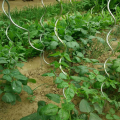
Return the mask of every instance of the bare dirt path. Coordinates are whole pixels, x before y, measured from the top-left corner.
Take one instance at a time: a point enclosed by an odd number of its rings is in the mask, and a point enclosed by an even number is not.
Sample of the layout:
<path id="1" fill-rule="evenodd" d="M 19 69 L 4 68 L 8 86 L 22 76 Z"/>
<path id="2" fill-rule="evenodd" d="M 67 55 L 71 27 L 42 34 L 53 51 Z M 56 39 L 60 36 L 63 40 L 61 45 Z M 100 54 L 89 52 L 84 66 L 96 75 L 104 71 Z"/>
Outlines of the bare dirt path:
<path id="1" fill-rule="evenodd" d="M 36 0 L 23 2 L 22 0 L 18 0 L 12 1 L 8 0 L 10 5 L 11 10 L 15 10 L 17 7 L 18 10 L 22 10 L 25 6 L 42 6 L 41 1 L 42 0 Z M 52 4 L 56 4 L 57 3 L 56 0 L 44 0 L 44 4 L 47 5 Z M 0 12 L 2 12 L 2 4 L 3 0 L 0 0 Z M 7 5 L 5 2 L 5 10 L 7 10 Z M 68 0 L 63 0 L 66 1 L 70 1 Z"/>

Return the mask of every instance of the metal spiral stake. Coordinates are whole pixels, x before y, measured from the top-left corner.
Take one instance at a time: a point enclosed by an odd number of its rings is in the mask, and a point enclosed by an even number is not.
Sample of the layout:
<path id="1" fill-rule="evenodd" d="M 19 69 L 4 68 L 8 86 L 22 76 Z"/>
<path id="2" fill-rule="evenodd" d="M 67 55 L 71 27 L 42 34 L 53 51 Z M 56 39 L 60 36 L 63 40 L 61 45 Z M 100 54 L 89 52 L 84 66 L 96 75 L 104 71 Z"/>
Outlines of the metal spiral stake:
<path id="1" fill-rule="evenodd" d="M 104 9 L 108 6 L 105 6 L 102 10 L 102 15 L 104 19 Z"/>
<path id="2" fill-rule="evenodd" d="M 65 48 L 64 52 L 66 52 L 67 48 L 66 44 L 65 44 L 59 36 L 57 30 L 57 25 L 60 18 L 62 14 L 62 10 L 63 10 L 62 4 L 60 0 L 56 0 L 59 2 L 61 9 L 60 8 L 60 13 L 59 17 L 56 21 L 54 29 L 55 34 L 58 39 L 63 45 Z M 67 76 L 67 73 L 63 71 L 65 70 L 62 69 L 62 66 L 60 65 L 60 69 L 63 73 L 64 74 Z M 59 63 L 61 63 L 63 57 L 61 57 L 59 61 Z"/>
<path id="3" fill-rule="evenodd" d="M 115 6 L 115 10 L 116 10 L 118 6 L 120 3 L 119 3 Z"/>
<path id="4" fill-rule="evenodd" d="M 46 8 L 44 4 L 43 0 L 41 0 L 41 2 L 44 8 L 44 13 L 41 18 L 40 21 L 42 28 L 43 26 L 44 31 L 42 35 L 40 37 L 40 41 L 44 47 L 43 48 L 42 52 L 41 53 L 41 57 L 43 53 L 43 59 L 46 64 L 51 64 L 49 63 L 45 60 L 44 53 L 45 53 L 44 49 L 45 47 L 43 43 L 42 42 L 42 37 L 45 32 L 45 30 L 42 20 L 46 13 Z M 42 67 L 42 59 L 41 61 L 41 69 Z"/>
<path id="5" fill-rule="evenodd" d="M 109 36 L 111 32 L 116 24 L 116 20 L 114 16 L 110 10 L 110 8 L 109 8 L 111 0 L 109 0 L 107 6 L 108 10 L 110 14 L 114 20 L 114 25 L 112 29 L 108 32 L 106 39 L 106 41 L 112 52 L 111 56 L 109 56 L 105 62 L 104 65 L 105 74 L 106 73 L 109 78 L 110 76 L 106 69 L 106 65 L 108 61 L 113 54 L 114 56 L 114 51 L 109 42 Z M 105 83 L 106 82 L 102 83 L 101 87 L 101 91 L 102 95 L 106 97 L 103 92 L 103 87 Z"/>
<path id="6" fill-rule="evenodd" d="M 63 45 L 65 49 L 64 52 L 68 51 L 67 50 L 67 46 L 66 45 L 59 36 L 58 34 L 57 27 L 58 21 L 59 21 L 62 14 L 63 9 L 62 5 L 61 0 L 57 0 L 57 1 L 60 5 L 60 14 L 58 18 L 55 23 L 54 31 L 56 36 L 58 39 Z M 61 64 L 60 66 L 60 70 L 63 71 L 61 72 L 67 76 L 68 75 L 62 68 Z M 59 61 L 60 64 L 62 63 L 61 62 L 63 58 L 62 56 Z M 64 87 L 63 89 L 63 94 L 66 99 L 66 97 L 64 91 Z M 71 1 L 70 0 L 70 2 L 71 2 Z"/>
<path id="7" fill-rule="evenodd" d="M 7 17 L 8 17 L 10 21 L 10 25 L 7 27 L 6 31 L 6 35 L 9 40 L 13 43 L 13 41 L 9 38 L 8 33 L 8 29 L 10 28 L 11 24 L 12 24 L 19 28 L 28 32 L 28 39 L 29 43 L 31 46 L 33 48 L 41 52 L 44 51 L 33 46 L 30 40 L 30 34 L 29 30 L 26 29 L 20 26 L 15 23 L 14 22 L 11 17 L 10 12 L 10 5 L 8 1 L 9 0 L 3 0 L 2 7 L 3 11 Z M 8 7 L 8 15 L 5 11 L 4 6 L 5 1 L 7 3 Z M 12 46 L 9 51 L 10 54 L 10 50 L 11 50 L 13 46 Z"/>
<path id="8" fill-rule="evenodd" d="M 5 0 L 3 0 L 2 7 L 2 9 L 6 16 L 9 18 L 10 14 L 10 6 L 8 1 L 6 0 L 8 7 L 8 14 L 5 12 L 4 7 Z M 13 41 L 9 38 L 8 33 L 8 31 L 11 25 L 11 21 L 9 25 L 6 29 L 6 35 L 8 39 L 12 44 L 11 48 L 9 50 L 9 57 L 10 55 L 11 49 L 12 49 L 14 45 Z"/>
<path id="9" fill-rule="evenodd" d="M 93 14 L 93 10 L 95 7 L 95 6 L 91 8 L 91 16 Z"/>

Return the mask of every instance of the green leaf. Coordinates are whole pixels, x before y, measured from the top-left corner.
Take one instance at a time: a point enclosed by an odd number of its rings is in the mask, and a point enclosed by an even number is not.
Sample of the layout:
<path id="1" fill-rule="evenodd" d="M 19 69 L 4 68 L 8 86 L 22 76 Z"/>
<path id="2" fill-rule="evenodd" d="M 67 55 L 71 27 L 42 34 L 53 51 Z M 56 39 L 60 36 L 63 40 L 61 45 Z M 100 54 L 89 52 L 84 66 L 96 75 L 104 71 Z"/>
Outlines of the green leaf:
<path id="1" fill-rule="evenodd" d="M 113 115 L 113 118 L 117 120 L 120 120 L 120 117 L 116 115 Z"/>
<path id="2" fill-rule="evenodd" d="M 110 87 L 110 82 L 106 81 L 105 83 L 107 87 Z"/>
<path id="3" fill-rule="evenodd" d="M 100 114 L 102 114 L 102 108 L 98 105 L 100 104 L 94 103 L 96 104 L 93 104 L 95 110 Z"/>
<path id="4" fill-rule="evenodd" d="M 81 112 L 85 112 L 89 113 L 91 110 L 91 108 L 88 102 L 84 99 L 82 99 L 79 105 L 79 108 Z M 97 119 L 96 118 L 96 120 L 97 120 Z"/>
<path id="5" fill-rule="evenodd" d="M 67 63 L 63 62 L 61 62 L 61 66 L 62 65 L 66 67 L 70 67 L 69 66 Z"/>
<path id="6" fill-rule="evenodd" d="M 54 94 L 50 93 L 45 95 L 51 100 L 57 103 L 60 103 L 60 96 L 58 94 Z"/>
<path id="7" fill-rule="evenodd" d="M 89 72 L 88 68 L 86 67 L 88 66 L 78 66 L 79 71 L 80 70 L 79 74 L 82 75 L 83 75 Z"/>
<path id="8" fill-rule="evenodd" d="M 0 65 L 0 70 L 3 70 L 4 69 L 2 65 Z"/>
<path id="9" fill-rule="evenodd" d="M 99 71 L 97 70 L 93 70 L 93 71 L 97 76 L 99 73 Z"/>
<path id="10" fill-rule="evenodd" d="M 115 89 L 117 89 L 114 82 L 110 82 L 110 85 Z"/>
<path id="11" fill-rule="evenodd" d="M 16 96 L 16 100 L 20 102 L 21 102 L 21 99 L 19 95 L 17 93 Z"/>
<path id="12" fill-rule="evenodd" d="M 73 37 L 68 35 L 65 35 L 64 38 L 66 41 L 72 41 L 73 39 Z"/>
<path id="13" fill-rule="evenodd" d="M 0 96 L 3 92 L 0 88 Z"/>
<path id="14" fill-rule="evenodd" d="M 6 93 L 2 96 L 2 100 L 5 102 L 10 103 L 16 101 L 16 97 L 15 94 L 10 93 Z"/>
<path id="15" fill-rule="evenodd" d="M 81 52 L 77 52 L 77 56 L 81 58 L 85 57 L 84 56 Z"/>
<path id="16" fill-rule="evenodd" d="M 13 92 L 11 85 L 7 85 L 7 83 L 4 88 L 4 91 L 7 92 Z"/>
<path id="17" fill-rule="evenodd" d="M 47 105 L 46 104 L 46 102 L 44 101 L 38 101 L 38 107 L 43 106 Z"/>
<path id="18" fill-rule="evenodd" d="M 5 59 L 7 58 L 1 57 L 0 57 L 0 64 L 4 64 L 9 62 Z"/>
<path id="19" fill-rule="evenodd" d="M 82 58 L 86 61 L 85 62 L 91 63 L 91 60 L 88 58 Z"/>
<path id="20" fill-rule="evenodd" d="M 58 111 L 58 106 L 51 103 L 52 104 L 49 104 L 45 106 L 42 107 L 40 113 L 40 114 L 47 115 L 56 115 Z"/>
<path id="21" fill-rule="evenodd" d="M 1 72 L 4 74 L 10 74 L 10 70 L 9 69 L 5 69 Z"/>
<path id="22" fill-rule="evenodd" d="M 75 105 L 72 103 L 71 103 L 65 102 L 67 103 L 62 103 L 62 108 L 69 111 L 74 109 Z"/>
<path id="23" fill-rule="evenodd" d="M 12 81 L 12 80 L 11 76 L 7 75 L 3 75 L 3 77 L 2 78 L 10 82 Z"/>
<path id="24" fill-rule="evenodd" d="M 11 85 L 14 92 L 19 93 L 17 94 L 21 93 L 22 89 L 22 83 L 19 81 L 12 81 Z"/>
<path id="25" fill-rule="evenodd" d="M 41 76 L 47 76 L 52 77 L 56 75 L 53 73 L 46 73 Z"/>
<path id="26" fill-rule="evenodd" d="M 56 53 L 49 55 L 52 56 L 61 56 L 61 54 L 58 50 Z"/>
<path id="27" fill-rule="evenodd" d="M 105 40 L 104 39 L 100 37 L 96 37 L 99 42 L 104 43 L 105 43 Z"/>
<path id="28" fill-rule="evenodd" d="M 64 110 L 65 109 L 60 109 L 58 113 L 58 120 L 68 120 L 69 119 L 69 115 L 68 111 Z"/>
<path id="29" fill-rule="evenodd" d="M 113 101 L 116 109 L 120 108 L 119 107 L 119 103 L 118 102 L 114 100 L 115 101 Z"/>
<path id="30" fill-rule="evenodd" d="M 87 46 L 87 42 L 89 42 L 85 39 L 80 38 L 80 42 L 81 41 L 83 45 Z"/>
<path id="31" fill-rule="evenodd" d="M 63 81 L 64 82 L 62 82 L 56 86 L 58 87 L 56 88 L 64 88 L 69 86 L 69 84 L 68 83 Z"/>
<path id="32" fill-rule="evenodd" d="M 63 82 L 63 80 L 61 78 L 57 77 L 56 78 L 55 83 L 57 84 Z"/>
<path id="33" fill-rule="evenodd" d="M 107 114 L 106 117 L 108 119 L 112 119 L 113 120 L 113 118 L 111 114 Z"/>
<path id="34" fill-rule="evenodd" d="M 118 92 L 120 92 L 120 88 L 119 87 Z"/>
<path id="35" fill-rule="evenodd" d="M 99 92 L 95 89 L 91 89 L 93 88 L 88 89 L 90 85 L 89 83 L 87 84 L 86 84 L 83 86 L 80 87 L 83 88 L 84 91 L 87 96 L 88 99 L 89 96 L 87 95 L 92 94 L 97 94 Z M 85 87 L 84 88 L 84 86 L 85 86 Z"/>
<path id="36" fill-rule="evenodd" d="M 70 62 L 72 62 L 69 56 L 69 54 L 65 53 L 64 52 L 64 57 Z"/>
<path id="37" fill-rule="evenodd" d="M 61 73 L 60 72 L 59 77 L 62 79 L 67 79 L 67 76 L 65 74 Z"/>
<path id="38" fill-rule="evenodd" d="M 116 72 L 120 72 L 120 65 L 116 70 Z"/>
<path id="39" fill-rule="evenodd" d="M 29 86 L 25 85 L 23 85 L 23 90 L 27 92 L 29 95 L 33 95 L 33 91 L 32 90 Z"/>
<path id="40" fill-rule="evenodd" d="M 100 89 L 101 88 L 101 84 L 103 84 L 98 81 L 97 80 L 94 84 L 94 88 L 96 89 Z"/>
<path id="41" fill-rule="evenodd" d="M 75 50 L 79 49 L 80 46 L 79 45 L 76 41 L 70 41 L 72 42 L 68 42 L 66 43 L 67 47 L 71 48 Z"/>
<path id="42" fill-rule="evenodd" d="M 73 30 L 77 31 L 81 31 L 85 36 L 88 32 L 89 31 L 82 29 L 84 28 L 77 28 Z"/>
<path id="43" fill-rule="evenodd" d="M 65 91 L 66 100 L 69 102 L 71 101 L 75 94 L 74 90 L 71 88 L 67 88 Z"/>
<path id="44" fill-rule="evenodd" d="M 22 75 L 18 74 L 20 75 L 14 75 L 14 78 L 21 80 L 27 80 L 28 78 L 26 76 Z"/>
<path id="45" fill-rule="evenodd" d="M 89 78 L 93 80 L 94 78 L 95 80 L 96 75 L 94 73 L 90 72 Z"/>
<path id="46" fill-rule="evenodd" d="M 90 113 L 90 115 L 89 120 L 103 120 L 95 113 Z"/>
<path id="47" fill-rule="evenodd" d="M 30 38 L 34 38 L 38 33 L 38 30 L 34 30 L 30 32 Z"/>
<path id="48" fill-rule="evenodd" d="M 28 79 L 28 82 L 35 83 L 36 83 L 36 80 L 34 79 Z"/>
<path id="49" fill-rule="evenodd" d="M 11 70 L 11 74 L 10 72 L 11 77 L 14 77 L 14 75 L 20 75 L 21 74 L 18 69 L 15 69 Z"/>
<path id="50" fill-rule="evenodd" d="M 58 44 L 58 42 L 54 41 L 53 40 L 50 44 L 50 48 L 52 49 L 56 49 L 56 48 Z"/>
<path id="51" fill-rule="evenodd" d="M 94 63 L 100 62 L 96 59 L 92 59 L 90 60 Z"/>
<path id="52" fill-rule="evenodd" d="M 105 77 L 101 75 L 97 75 L 97 77 L 96 77 L 99 82 L 103 82 L 107 79 Z"/>
<path id="53" fill-rule="evenodd" d="M 59 68 L 60 65 L 59 62 L 55 61 L 49 64 L 54 65 L 55 68 Z"/>
<path id="54" fill-rule="evenodd" d="M 77 117 L 79 117 L 79 120 L 88 120 L 88 116 L 85 114 L 81 114 Z"/>
<path id="55" fill-rule="evenodd" d="M 21 68 L 22 67 L 25 65 L 22 63 L 17 63 L 16 66 Z"/>
<path id="56" fill-rule="evenodd" d="M 119 58 L 113 61 L 113 68 L 115 68 L 120 67 L 120 58 Z"/>
<path id="57" fill-rule="evenodd" d="M 40 115 L 39 117 L 37 113 L 32 113 L 34 114 L 31 114 L 20 119 L 21 120 L 40 120 L 41 119 Z"/>
<path id="58" fill-rule="evenodd" d="M 71 79 L 75 81 L 80 82 L 81 81 L 81 77 L 75 76 L 70 76 Z"/>
<path id="59" fill-rule="evenodd" d="M 109 111 L 109 113 L 114 114 L 115 114 L 115 111 L 112 107 Z"/>
<path id="60" fill-rule="evenodd" d="M 52 38 L 57 41 L 59 41 L 57 37 L 58 36 L 53 35 Z"/>
<path id="61" fill-rule="evenodd" d="M 76 62 L 80 63 L 81 61 L 79 57 L 75 57 L 73 58 L 77 61 Z"/>

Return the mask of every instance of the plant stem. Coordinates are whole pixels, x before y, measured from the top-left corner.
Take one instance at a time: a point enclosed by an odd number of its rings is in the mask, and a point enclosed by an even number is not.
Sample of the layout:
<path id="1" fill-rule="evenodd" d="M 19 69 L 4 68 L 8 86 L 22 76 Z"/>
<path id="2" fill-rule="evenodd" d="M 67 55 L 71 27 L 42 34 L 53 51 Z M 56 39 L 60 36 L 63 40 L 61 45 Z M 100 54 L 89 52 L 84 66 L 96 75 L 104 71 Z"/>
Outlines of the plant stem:
<path id="1" fill-rule="evenodd" d="M 48 83 L 45 83 L 40 85 L 34 89 L 33 90 L 33 91 L 37 89 L 39 87 Z"/>
<path id="2" fill-rule="evenodd" d="M 71 120 L 71 115 L 69 110 L 69 112 L 70 120 Z"/>

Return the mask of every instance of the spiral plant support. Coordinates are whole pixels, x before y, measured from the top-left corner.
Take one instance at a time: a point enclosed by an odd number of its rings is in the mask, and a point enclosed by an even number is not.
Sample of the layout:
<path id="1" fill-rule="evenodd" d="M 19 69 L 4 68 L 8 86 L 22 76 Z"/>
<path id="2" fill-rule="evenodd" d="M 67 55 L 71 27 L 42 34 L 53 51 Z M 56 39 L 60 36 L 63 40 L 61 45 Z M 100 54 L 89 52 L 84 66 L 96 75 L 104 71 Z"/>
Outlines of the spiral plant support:
<path id="1" fill-rule="evenodd" d="M 55 23 L 54 31 L 56 36 L 61 43 L 63 44 L 64 48 L 64 54 L 67 50 L 67 46 L 66 45 L 59 36 L 58 33 L 57 29 L 57 25 L 60 19 L 60 18 L 62 15 L 63 8 L 61 0 L 57 0 L 57 1 L 60 5 L 61 10 L 60 8 L 60 14 L 58 18 Z M 60 69 L 64 75 L 68 76 L 68 74 L 63 70 L 61 65 L 60 65 Z M 63 94 L 66 99 L 65 91 L 65 88 L 63 88 Z M 61 64 L 63 57 L 63 56 L 59 59 L 59 63 Z M 72 5 L 72 1 L 70 0 L 71 5 Z M 70 11 L 66 14 L 68 15 Z"/>
<path id="2" fill-rule="evenodd" d="M 44 12 L 44 13 L 40 19 L 41 26 L 43 27 L 44 31 L 41 35 L 40 38 L 40 42 L 43 46 L 43 49 L 39 49 L 32 45 L 31 41 L 30 40 L 30 34 L 29 30 L 22 27 L 15 23 L 12 19 L 10 13 L 10 5 L 8 1 L 9 0 L 3 0 L 2 7 L 3 11 L 10 21 L 10 24 L 9 25 L 6 29 L 6 35 L 9 41 L 11 41 L 13 45 L 12 46 L 9 51 L 9 55 L 12 48 L 14 45 L 13 41 L 9 38 L 8 33 L 8 31 L 11 25 L 12 24 L 19 28 L 20 29 L 24 30 L 28 32 L 28 39 L 29 43 L 33 49 L 34 48 L 36 50 L 41 52 L 41 57 L 43 53 L 43 59 L 46 64 L 51 64 L 47 62 L 44 57 L 44 49 L 45 47 L 43 43 L 42 44 L 42 39 L 44 32 L 45 34 L 45 29 L 43 25 L 42 20 L 46 12 L 46 8 L 44 4 L 43 0 L 41 0 L 41 2 L 43 6 L 45 11 Z M 62 10 L 63 10 L 62 4 L 60 0 L 56 0 L 59 2 L 61 8 L 59 17 L 56 22 L 55 25 L 54 30 L 55 34 L 60 42 L 64 45 L 65 49 L 64 52 L 66 52 L 67 48 L 66 44 L 61 40 L 57 32 L 57 24 L 62 14 Z M 6 12 L 4 8 L 4 4 L 6 1 L 8 8 L 8 15 Z M 64 74 L 67 76 L 67 73 L 63 71 L 65 70 L 62 69 L 62 66 L 60 65 L 60 69 L 63 73 Z M 61 62 L 63 58 L 62 56 L 59 61 L 60 64 Z M 63 88 L 63 93 L 65 98 L 66 98 L 64 93 L 64 89 Z M 71 5 L 72 3 L 72 1 L 70 0 Z M 42 64 L 41 62 L 41 67 L 42 65 Z M 40 61 L 42 62 L 42 60 Z"/>
<path id="3" fill-rule="evenodd" d="M 58 19 L 56 20 L 54 30 L 55 34 L 58 39 L 63 45 L 65 49 L 64 52 L 66 52 L 67 48 L 66 44 L 65 44 L 59 36 L 57 30 L 57 25 L 60 18 L 62 14 L 63 7 L 61 1 L 59 0 L 57 0 L 60 5 L 61 10 L 60 8 L 60 14 Z M 60 64 L 60 69 L 64 75 L 65 74 L 67 77 L 67 73 L 63 71 L 65 70 L 62 69 L 62 66 Z M 63 58 L 62 56 L 59 61 L 59 63 L 61 63 Z M 64 87 L 63 89 L 63 94 L 66 99 L 66 97 L 64 91 Z"/>
<path id="4" fill-rule="evenodd" d="M 10 23 L 6 30 L 6 35 L 9 40 L 13 43 L 14 42 L 9 38 L 8 33 L 8 31 L 11 25 L 12 24 L 19 28 L 28 32 L 28 39 L 29 43 L 31 46 L 33 48 L 39 51 L 44 51 L 33 46 L 30 40 L 30 34 L 29 30 L 22 27 L 16 24 L 12 19 L 10 13 L 10 5 L 8 1 L 9 0 L 3 0 L 2 7 L 2 9 L 3 11 L 10 21 Z M 4 3 L 6 2 L 8 6 L 8 15 L 6 12 L 4 8 Z M 9 51 L 9 55 L 10 53 L 10 52 L 13 46 L 12 46 Z M 13 44 L 13 45 L 14 45 L 15 44 Z"/>
<path id="5" fill-rule="evenodd" d="M 115 54 L 113 49 L 109 42 L 109 38 L 110 34 L 111 33 L 113 29 L 116 24 L 116 20 L 109 7 L 110 5 L 111 0 L 109 0 L 107 4 L 107 8 L 110 14 L 114 20 L 114 24 L 112 28 L 108 33 L 106 39 L 106 41 L 108 45 L 112 52 L 112 53 L 106 60 L 104 64 L 104 68 L 105 72 L 106 73 L 109 78 L 110 76 L 106 69 L 106 65 L 111 56 L 113 56 Z M 106 97 L 104 93 L 103 92 L 103 87 L 105 83 L 106 82 L 102 83 L 101 88 L 101 92 L 104 97 Z"/>
<path id="6" fill-rule="evenodd" d="M 46 12 L 46 8 L 44 4 L 43 0 L 41 0 L 41 2 L 44 8 L 44 13 L 40 19 L 40 23 L 44 31 L 40 36 L 40 40 L 39 38 L 41 44 L 43 45 L 43 49 L 39 49 L 32 45 L 31 41 L 30 40 L 30 34 L 29 30 L 22 27 L 15 23 L 12 18 L 10 12 L 10 5 L 8 1 L 9 0 L 3 0 L 2 7 L 2 9 L 5 14 L 10 21 L 10 23 L 6 29 L 6 35 L 8 39 L 12 44 L 12 45 L 9 50 L 9 55 L 11 58 L 10 54 L 12 47 L 13 49 L 14 43 L 10 38 L 8 35 L 8 33 L 9 29 L 12 24 L 18 28 L 28 32 L 28 39 L 29 43 L 31 46 L 33 48 L 38 51 L 40 51 L 41 55 L 41 59 L 43 54 L 43 59 L 45 63 L 50 65 L 50 63 L 48 63 L 45 59 L 44 54 L 45 56 L 45 52 L 44 50 L 45 46 L 42 41 L 42 40 L 44 37 L 45 30 L 42 20 L 43 22 L 43 17 L 45 16 Z M 104 63 L 104 67 L 105 73 L 106 73 L 109 78 L 110 76 L 108 72 L 107 73 L 106 65 L 111 56 L 114 55 L 114 51 L 112 47 L 109 42 L 109 38 L 110 34 L 111 33 L 113 29 L 116 24 L 116 20 L 109 7 L 110 5 L 111 0 L 108 0 L 107 7 L 108 10 L 114 21 L 114 23 L 113 27 L 108 33 L 106 39 L 106 41 L 108 45 L 112 52 L 112 54 L 108 57 Z M 63 9 L 62 2 L 61 0 L 55 0 L 59 3 L 60 7 L 60 13 L 58 18 L 55 23 L 54 32 L 59 41 L 61 42 L 64 47 L 64 51 L 62 52 L 66 53 L 67 49 L 67 46 L 66 45 L 60 37 L 59 38 L 58 30 L 57 26 L 60 19 L 61 18 Z M 68 75 L 63 69 L 61 64 L 63 57 L 62 55 L 59 60 L 60 67 L 59 67 L 62 73 L 66 76 L 68 76 Z M 101 86 L 101 92 L 104 97 L 106 97 L 103 91 L 103 87 L 105 84 L 105 82 L 103 82 Z M 7 3 L 8 9 L 8 13 L 5 11 L 4 6 L 5 2 Z M 65 92 L 65 88 L 63 88 L 63 94 L 66 99 Z M 102 9 L 102 13 L 103 17 L 104 17 L 103 13 L 106 6 Z M 91 14 L 93 14 L 93 10 L 95 6 L 91 9 Z M 72 0 L 70 0 L 71 6 L 72 4 Z M 118 3 L 115 8 L 116 9 L 118 5 Z M 41 67 L 42 65 L 42 59 L 41 61 Z M 69 13 L 70 12 L 66 13 L 69 14 Z M 100 19 L 99 23 L 101 21 Z"/>
<path id="7" fill-rule="evenodd" d="M 44 46 L 42 51 L 41 54 L 41 59 L 42 57 L 42 53 L 43 55 L 43 59 L 46 64 L 51 64 L 49 63 L 45 60 L 44 53 L 45 55 L 44 47 L 45 49 L 45 47 L 43 43 L 42 42 L 42 37 L 45 32 L 45 29 L 42 21 L 44 16 L 45 16 L 46 12 L 46 8 L 44 4 L 43 0 L 41 0 L 41 2 L 44 8 L 44 13 L 41 18 L 40 21 L 42 28 L 43 26 L 44 31 L 42 35 L 40 37 L 40 41 L 43 46 Z M 41 69 L 42 67 L 42 59 L 41 61 Z"/>

